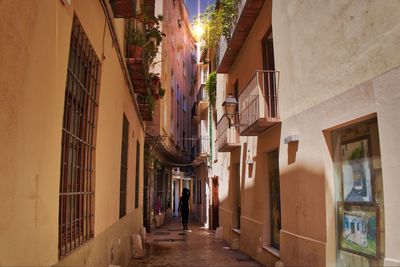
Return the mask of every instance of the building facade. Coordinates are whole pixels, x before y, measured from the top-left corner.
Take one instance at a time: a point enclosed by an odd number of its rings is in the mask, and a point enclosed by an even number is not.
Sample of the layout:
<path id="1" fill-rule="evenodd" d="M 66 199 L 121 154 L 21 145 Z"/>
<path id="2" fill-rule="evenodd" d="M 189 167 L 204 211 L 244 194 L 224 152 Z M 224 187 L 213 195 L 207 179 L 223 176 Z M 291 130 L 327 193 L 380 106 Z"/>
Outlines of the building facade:
<path id="1" fill-rule="evenodd" d="M 398 265 L 400 261 L 400 239 L 395 224 L 399 217 L 399 199 L 395 191 L 399 184 L 395 174 L 399 169 L 396 153 L 398 147 L 395 137 L 399 127 L 399 76 L 400 57 L 396 49 L 400 39 L 398 16 L 400 6 L 398 1 L 379 2 L 375 1 L 332 2 L 316 3 L 312 1 L 267 1 L 247 0 L 238 5 L 238 18 L 229 41 L 220 43 L 217 105 L 218 135 L 217 144 L 219 152 L 215 175 L 219 176 L 219 223 L 223 228 L 223 238 L 263 264 L 272 265 L 279 261 L 288 266 L 357 266 Z M 238 101 L 237 114 L 230 120 L 231 128 L 222 105 L 230 92 Z"/>
<path id="2" fill-rule="evenodd" d="M 209 222 L 209 170 L 211 153 L 210 146 L 210 109 L 209 96 L 206 88 L 206 84 L 209 73 L 209 65 L 205 57 L 201 56 L 202 44 L 198 41 L 198 48 L 197 57 L 198 62 L 195 80 L 196 81 L 193 90 L 195 101 L 192 107 L 192 119 L 194 139 L 192 149 L 192 153 L 194 172 L 193 180 L 194 184 L 193 191 L 193 204 L 194 208 L 193 213 L 196 219 L 208 228 Z"/>
<path id="3" fill-rule="evenodd" d="M 186 6 L 183 0 L 176 1 L 156 0 L 155 13 L 163 16 L 162 31 L 166 36 L 160 47 L 157 59 L 159 63 L 155 67 L 154 71 L 160 74 L 162 87 L 166 90 L 165 96 L 160 100 L 156 106 L 153 119 L 146 130 L 146 141 L 147 153 L 151 162 L 148 166 L 145 177 L 145 193 L 148 205 L 145 209 L 144 220 L 148 230 L 161 225 L 168 219 L 178 215 L 179 198 L 184 187 L 192 189 L 191 149 L 192 145 L 191 107 L 194 99 L 190 94 L 195 79 L 196 67 L 196 46 L 192 34 Z"/>
<path id="4" fill-rule="evenodd" d="M 131 5 L 128 14 L 118 14 L 118 8 L 110 1 L 61 1 L 45 0 L 41 1 L 2 1 L 0 5 L 1 23 L 0 31 L 1 35 L 1 117 L 2 155 L 0 172 L 1 182 L 1 213 L 5 215 L 0 222 L 0 265 L 5 266 L 67 266 L 106 266 L 110 264 L 127 265 L 131 258 L 131 236 L 139 233 L 143 223 L 143 172 L 145 133 L 145 122 L 140 111 L 137 91 L 139 87 L 130 74 L 128 62 L 131 57 L 128 52 L 126 34 L 131 22 L 143 31 L 143 24 L 135 21 L 136 11 L 140 12 L 141 1 Z"/>

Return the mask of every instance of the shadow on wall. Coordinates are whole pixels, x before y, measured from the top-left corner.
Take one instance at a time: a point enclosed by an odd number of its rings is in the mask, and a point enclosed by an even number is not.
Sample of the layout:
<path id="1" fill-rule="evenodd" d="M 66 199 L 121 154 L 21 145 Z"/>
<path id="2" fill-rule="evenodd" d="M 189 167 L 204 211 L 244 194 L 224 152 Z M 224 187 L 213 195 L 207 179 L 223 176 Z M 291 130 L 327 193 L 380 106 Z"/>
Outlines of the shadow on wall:
<path id="1" fill-rule="evenodd" d="M 326 257 L 325 253 L 326 249 L 327 233 L 326 210 L 326 197 L 330 198 L 332 196 L 326 196 L 325 188 L 325 176 L 322 168 L 312 165 L 298 164 L 286 171 L 281 172 L 280 176 L 282 217 L 282 225 L 280 234 L 281 250 L 281 258 L 286 266 L 326 266 Z"/>
<path id="2" fill-rule="evenodd" d="M 326 196 L 325 187 L 325 177 L 324 172 L 320 165 L 306 165 L 296 160 L 296 153 L 298 149 L 298 142 L 293 142 L 293 146 L 288 148 L 291 167 L 286 170 L 280 171 L 281 208 L 280 257 L 286 266 L 325 266 L 326 260 L 327 223 L 326 218 L 326 198 L 332 199 L 332 196 Z M 231 211 L 231 215 L 225 211 L 220 213 L 220 225 L 224 227 L 224 238 L 229 242 L 236 238 L 240 238 L 240 247 L 253 258 L 269 266 L 274 266 L 278 258 L 262 249 L 262 246 L 269 244 L 269 240 L 260 240 L 260 236 L 272 236 L 265 231 L 270 231 L 269 224 L 270 217 L 268 201 L 269 196 L 268 183 L 268 173 L 256 173 L 253 184 L 245 187 L 243 179 L 245 172 L 242 167 L 241 173 L 242 177 L 241 186 L 242 197 L 241 212 L 241 234 L 237 235 L 232 230 L 235 224 L 234 215 L 236 186 L 235 181 L 234 167 L 239 159 L 245 161 L 245 157 L 240 157 L 240 150 L 231 158 L 229 170 L 228 196 L 220 201 L 220 206 Z M 335 225 L 335 216 L 333 208 L 328 220 Z M 265 160 L 261 156 L 257 158 L 260 164 L 264 164 Z M 260 224 L 255 224 L 243 216 L 255 221 L 261 220 Z M 254 171 L 265 172 L 265 168 L 258 168 Z"/>

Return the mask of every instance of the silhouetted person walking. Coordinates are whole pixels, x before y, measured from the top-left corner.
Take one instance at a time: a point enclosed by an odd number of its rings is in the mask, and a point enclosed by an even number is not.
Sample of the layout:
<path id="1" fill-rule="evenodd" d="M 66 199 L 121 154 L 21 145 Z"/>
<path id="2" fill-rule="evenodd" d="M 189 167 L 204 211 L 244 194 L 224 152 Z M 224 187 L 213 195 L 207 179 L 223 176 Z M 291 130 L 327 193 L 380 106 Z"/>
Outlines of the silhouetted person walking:
<path id="1" fill-rule="evenodd" d="M 190 191 L 186 188 L 184 188 L 182 192 L 182 196 L 180 197 L 180 201 L 179 205 L 178 212 L 180 211 L 182 216 L 182 220 L 183 230 L 188 230 L 188 223 L 189 209 L 189 205 Z"/>

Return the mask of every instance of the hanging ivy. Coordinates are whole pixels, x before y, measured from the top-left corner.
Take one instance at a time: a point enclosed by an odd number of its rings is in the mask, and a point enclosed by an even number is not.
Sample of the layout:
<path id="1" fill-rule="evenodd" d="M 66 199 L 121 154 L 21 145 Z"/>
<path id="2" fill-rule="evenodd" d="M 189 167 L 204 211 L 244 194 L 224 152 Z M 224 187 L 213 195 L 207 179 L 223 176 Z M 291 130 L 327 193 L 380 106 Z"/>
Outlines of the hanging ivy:
<path id="1" fill-rule="evenodd" d="M 206 43 L 205 48 L 215 47 L 218 43 L 222 35 L 228 43 L 229 39 L 230 40 L 234 24 L 237 22 L 238 14 L 238 8 L 241 0 L 221 0 L 219 8 L 217 10 L 214 4 L 207 7 L 203 13 L 198 16 L 200 17 L 194 17 L 193 21 L 200 21 L 204 26 L 205 30 L 205 34 L 203 37 Z"/>
<path id="2" fill-rule="evenodd" d="M 206 88 L 208 95 L 210 104 L 215 107 L 216 95 L 217 80 L 217 76 L 216 72 L 211 72 L 213 73 L 210 73 L 208 78 L 206 82 Z"/>
<path id="3" fill-rule="evenodd" d="M 236 23 L 238 14 L 238 7 L 241 1 L 242 0 L 221 0 L 220 15 L 219 15 L 221 22 L 221 28 L 222 26 L 221 32 L 227 42 L 230 40 L 234 23 Z"/>

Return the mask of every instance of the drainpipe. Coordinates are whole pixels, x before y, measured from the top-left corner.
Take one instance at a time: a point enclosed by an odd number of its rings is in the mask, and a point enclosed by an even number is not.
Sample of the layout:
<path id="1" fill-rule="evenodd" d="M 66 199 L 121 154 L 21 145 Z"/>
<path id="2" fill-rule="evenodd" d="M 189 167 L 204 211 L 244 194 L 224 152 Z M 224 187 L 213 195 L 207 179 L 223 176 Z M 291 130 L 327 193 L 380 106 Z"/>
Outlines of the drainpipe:
<path id="1" fill-rule="evenodd" d="M 112 19 L 107 8 L 106 2 L 105 1 L 107 0 L 99 0 L 106 18 L 107 24 L 109 28 L 113 44 L 117 53 L 120 65 L 122 71 L 126 82 L 128 86 L 132 102 L 139 117 L 141 126 L 143 131 L 145 131 L 145 126 L 142 118 L 140 112 L 135 96 L 135 94 L 133 90 L 133 85 L 129 77 L 129 75 L 125 60 L 120 49 L 116 35 L 114 27 L 112 23 Z"/>

